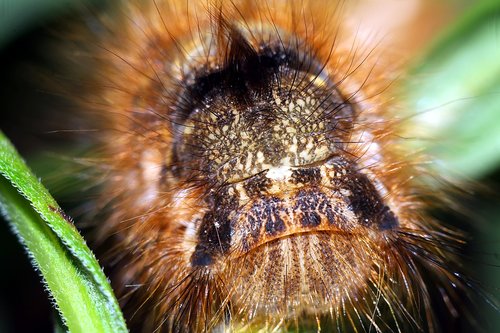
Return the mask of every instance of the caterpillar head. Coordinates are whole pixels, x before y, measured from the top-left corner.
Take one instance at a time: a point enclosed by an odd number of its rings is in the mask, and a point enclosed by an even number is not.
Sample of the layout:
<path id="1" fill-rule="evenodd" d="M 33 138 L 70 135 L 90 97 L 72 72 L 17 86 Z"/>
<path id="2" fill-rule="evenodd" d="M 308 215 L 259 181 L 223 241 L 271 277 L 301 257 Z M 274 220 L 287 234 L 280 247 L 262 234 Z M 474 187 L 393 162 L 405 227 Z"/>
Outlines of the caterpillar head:
<path id="1" fill-rule="evenodd" d="M 359 165 L 356 149 L 349 144 L 357 117 L 356 106 L 343 96 L 315 59 L 310 59 L 278 44 L 264 43 L 252 45 L 236 30 L 231 30 L 228 61 L 217 70 L 196 78 L 180 98 L 186 101 L 175 120 L 176 132 L 172 155 L 175 162 L 170 170 L 173 181 L 195 185 L 192 190 L 198 192 L 202 214 L 191 220 L 187 233 L 194 231 L 196 245 L 190 252 L 189 264 L 194 269 L 214 271 L 234 289 L 230 293 L 239 308 L 249 310 L 253 316 L 287 315 L 303 311 L 317 313 L 341 302 L 352 289 L 365 288 L 374 264 L 381 260 L 380 247 L 387 246 L 387 237 L 400 223 L 384 199 L 387 190 Z"/>

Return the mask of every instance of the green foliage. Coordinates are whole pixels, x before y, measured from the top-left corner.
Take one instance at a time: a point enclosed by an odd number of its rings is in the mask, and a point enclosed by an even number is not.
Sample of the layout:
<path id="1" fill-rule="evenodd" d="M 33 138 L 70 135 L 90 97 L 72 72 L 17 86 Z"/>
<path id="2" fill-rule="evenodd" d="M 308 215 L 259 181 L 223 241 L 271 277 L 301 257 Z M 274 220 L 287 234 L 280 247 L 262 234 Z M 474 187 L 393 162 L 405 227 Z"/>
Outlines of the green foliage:
<path id="1" fill-rule="evenodd" d="M 54 17 L 70 5 L 74 5 L 79 0 L 0 0 L 0 47 L 2 46 L 24 30 L 40 22 L 47 17 Z"/>
<path id="2" fill-rule="evenodd" d="M 48 192 L 28 168 L 4 135 L 0 131 L 0 205 L 3 213 L 10 222 L 13 230 L 25 247 L 35 267 L 39 270 L 59 312 L 68 329 L 72 332 L 127 332 L 122 315 L 111 288 L 97 261 L 72 223 Z"/>
<path id="3" fill-rule="evenodd" d="M 428 54 L 416 67 L 411 75 L 414 79 L 408 88 L 407 95 L 414 110 L 421 113 L 416 119 L 421 131 L 418 135 L 434 139 L 423 143 L 432 155 L 438 157 L 444 169 L 454 171 L 470 177 L 478 178 L 494 171 L 500 164 L 500 0 L 488 0 L 480 2 L 470 10 L 442 37 L 438 40 Z"/>

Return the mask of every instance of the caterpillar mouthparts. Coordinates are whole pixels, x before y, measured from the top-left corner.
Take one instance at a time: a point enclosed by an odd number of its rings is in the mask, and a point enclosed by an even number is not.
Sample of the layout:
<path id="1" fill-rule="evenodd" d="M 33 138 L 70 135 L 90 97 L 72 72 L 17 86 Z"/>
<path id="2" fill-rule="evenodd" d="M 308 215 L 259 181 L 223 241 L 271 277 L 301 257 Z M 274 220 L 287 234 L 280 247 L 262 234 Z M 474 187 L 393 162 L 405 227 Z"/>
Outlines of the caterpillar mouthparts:
<path id="1" fill-rule="evenodd" d="M 450 299 L 457 299 L 455 288 L 466 284 L 455 270 L 452 249 L 460 239 L 426 214 L 426 207 L 441 194 L 429 192 L 422 177 L 429 173 L 418 156 L 404 147 L 402 117 L 391 85 L 399 73 L 392 56 L 377 48 L 373 41 L 358 41 L 356 31 L 345 24 L 341 5 L 314 1 L 233 1 L 229 2 L 169 1 L 124 4 L 116 22 L 105 16 L 99 19 L 109 36 L 98 36 L 93 55 L 96 62 L 95 89 L 87 94 L 85 108 L 102 129 L 97 145 L 106 153 L 101 200 L 108 203 L 97 228 L 114 287 L 133 332 L 216 332 L 261 329 L 272 331 L 311 326 L 343 330 L 387 331 L 436 330 L 427 283 L 438 283 Z"/>

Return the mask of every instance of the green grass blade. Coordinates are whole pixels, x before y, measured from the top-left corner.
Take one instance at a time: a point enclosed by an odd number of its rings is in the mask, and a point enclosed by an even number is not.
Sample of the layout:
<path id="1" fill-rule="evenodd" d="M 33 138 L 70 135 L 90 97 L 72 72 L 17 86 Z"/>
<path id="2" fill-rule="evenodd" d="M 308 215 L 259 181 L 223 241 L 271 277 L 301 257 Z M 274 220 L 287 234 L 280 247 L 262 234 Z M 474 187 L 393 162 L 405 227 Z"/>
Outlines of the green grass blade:
<path id="1" fill-rule="evenodd" d="M 120 310 L 108 281 L 93 255 L 78 232 L 48 192 L 27 167 L 5 136 L 0 131 L 0 201 L 3 213 L 11 223 L 12 228 L 26 248 L 33 260 L 34 265 L 38 268 L 62 317 L 70 332 L 126 332 L 127 330 Z"/>

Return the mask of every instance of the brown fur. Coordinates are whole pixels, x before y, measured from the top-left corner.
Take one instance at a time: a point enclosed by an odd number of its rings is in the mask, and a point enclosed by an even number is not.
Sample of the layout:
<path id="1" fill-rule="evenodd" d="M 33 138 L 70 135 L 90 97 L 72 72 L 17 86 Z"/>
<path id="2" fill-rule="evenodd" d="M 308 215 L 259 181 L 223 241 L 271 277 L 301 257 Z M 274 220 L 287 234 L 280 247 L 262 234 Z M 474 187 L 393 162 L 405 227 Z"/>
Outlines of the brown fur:
<path id="1" fill-rule="evenodd" d="M 84 107 L 102 128 L 99 144 L 103 155 L 103 184 L 101 202 L 106 203 L 106 218 L 99 227 L 99 240 L 108 250 L 105 259 L 113 273 L 112 281 L 132 330 L 139 332 L 200 332 L 230 328 L 235 330 L 263 328 L 267 330 L 311 325 L 319 330 L 321 326 L 383 331 L 433 330 L 432 312 L 425 279 L 421 274 L 423 267 L 437 276 L 436 280 L 450 290 L 451 283 L 463 284 L 449 267 L 454 260 L 446 244 L 454 244 L 456 235 L 447 236 L 425 213 L 427 190 L 419 175 L 427 172 L 421 163 L 421 157 L 406 153 L 401 136 L 405 135 L 401 104 L 394 100 L 393 84 L 400 73 L 397 59 L 379 39 L 360 39 L 355 28 L 346 24 L 350 9 L 348 2 L 300 1 L 177 1 L 156 0 L 119 5 L 116 14 L 99 16 L 99 22 L 106 31 L 97 37 L 84 35 L 92 41 L 89 51 L 95 61 L 93 88 L 86 92 Z M 353 106 L 354 113 L 343 133 L 342 156 L 349 160 L 373 185 L 381 198 L 376 198 L 394 213 L 400 224 L 386 229 L 363 225 L 351 217 L 352 229 L 339 230 L 328 226 L 324 220 L 321 228 L 292 227 L 293 217 L 286 221 L 289 233 L 261 239 L 249 249 L 234 248 L 215 257 L 215 265 L 195 265 L 192 258 L 201 236 L 199 220 L 212 209 L 206 202 L 217 188 L 210 182 L 199 181 L 199 177 L 211 177 L 203 172 L 187 177 L 178 176 L 173 169 L 185 170 L 199 162 L 196 158 L 185 164 L 176 162 L 172 152 L 177 133 L 173 116 L 187 101 L 182 100 L 183 93 L 196 78 L 241 61 L 272 38 L 318 61 L 341 96 Z M 292 187 L 277 194 L 280 198 L 293 197 Z"/>

